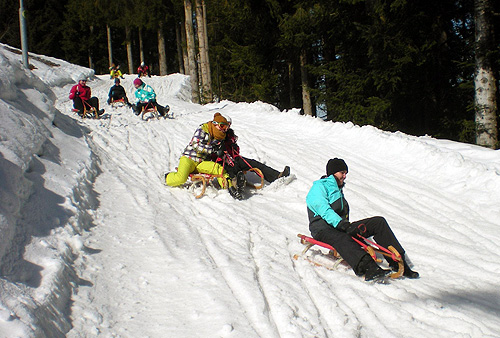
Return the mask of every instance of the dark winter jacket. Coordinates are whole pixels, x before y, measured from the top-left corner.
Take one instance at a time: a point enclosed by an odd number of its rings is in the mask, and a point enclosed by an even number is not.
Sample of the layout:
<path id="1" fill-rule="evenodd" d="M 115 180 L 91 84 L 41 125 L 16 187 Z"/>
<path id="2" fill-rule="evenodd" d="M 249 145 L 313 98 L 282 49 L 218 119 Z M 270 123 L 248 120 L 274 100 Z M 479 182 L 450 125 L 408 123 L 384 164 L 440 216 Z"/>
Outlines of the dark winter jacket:
<path id="1" fill-rule="evenodd" d="M 331 175 L 314 182 L 306 198 L 306 202 L 308 210 L 309 224 L 310 231 L 313 237 L 325 228 L 332 227 L 336 228 L 339 223 L 343 220 L 348 220 L 349 214 L 349 207 L 347 202 L 344 197 L 342 190 L 338 185 L 336 178 L 332 175 Z"/>
<path id="2" fill-rule="evenodd" d="M 234 159 L 239 156 L 239 147 L 237 144 L 238 137 L 235 134 L 233 129 L 228 129 L 226 133 L 226 137 L 221 144 L 222 146 L 222 150 L 225 152 L 226 156 L 224 157 L 225 165 L 233 166 Z M 212 160 L 218 162 L 222 165 L 223 159 L 221 158 L 214 152 L 212 156 Z"/>
<path id="3" fill-rule="evenodd" d="M 118 84 L 114 84 L 110 89 L 108 96 L 110 99 L 113 98 L 126 98 L 126 95 L 124 87 Z"/>

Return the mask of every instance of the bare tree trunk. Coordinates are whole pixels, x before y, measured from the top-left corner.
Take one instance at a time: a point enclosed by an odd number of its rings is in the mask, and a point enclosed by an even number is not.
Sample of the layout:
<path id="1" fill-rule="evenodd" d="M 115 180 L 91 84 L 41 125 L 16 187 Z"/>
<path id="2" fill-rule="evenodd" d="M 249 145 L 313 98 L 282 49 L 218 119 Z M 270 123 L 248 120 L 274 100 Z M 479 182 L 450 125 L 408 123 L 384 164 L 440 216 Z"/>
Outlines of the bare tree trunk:
<path id="1" fill-rule="evenodd" d="M 205 5 L 204 0 L 195 0 L 196 12 L 197 28 L 198 40 L 199 44 L 200 66 L 200 70 L 202 81 L 202 102 L 205 103 L 212 102 L 212 94 L 210 68 L 209 58 L 208 51 L 208 37 L 206 31 L 206 20 Z"/>
<path id="2" fill-rule="evenodd" d="M 165 75 L 167 75 L 167 67 L 166 54 L 165 43 L 165 39 L 163 31 L 163 23 L 160 23 L 158 30 L 158 44 L 159 58 L 160 76 Z"/>
<path id="3" fill-rule="evenodd" d="M 181 30 L 178 23 L 175 24 L 176 39 L 177 55 L 179 67 L 179 73 L 184 74 L 185 74 L 183 59 L 182 45 Z"/>
<path id="4" fill-rule="evenodd" d="M 128 72 L 129 74 L 133 74 L 134 67 L 133 64 L 132 44 L 131 37 L 131 30 L 130 26 L 126 26 L 126 46 L 127 52 L 128 68 Z"/>
<path id="5" fill-rule="evenodd" d="M 111 36 L 111 29 L 109 25 L 106 25 L 107 29 L 108 55 L 109 66 L 110 68 L 113 63 L 113 58 Z"/>
<path id="6" fill-rule="evenodd" d="M 195 103 L 200 103 L 198 77 L 197 73 L 196 52 L 193 25 L 192 5 L 191 0 L 184 0 L 185 20 L 186 36 L 188 56 L 190 81 L 192 88 L 192 101 Z"/>
<path id="7" fill-rule="evenodd" d="M 475 111 L 476 133 L 476 144 L 495 149 L 498 141 L 498 135 L 496 115 L 497 114 L 496 87 L 496 80 L 491 61 L 488 55 L 489 51 L 494 50 L 494 33 L 492 19 L 493 7 L 490 0 L 475 0 L 475 22 L 476 26 L 475 39 L 475 60 L 476 64 L 474 84 L 475 82 Z"/>
<path id="8" fill-rule="evenodd" d="M 293 62 L 289 61 L 288 64 L 288 72 L 289 92 L 289 108 L 293 108 L 297 106 L 294 93 L 294 87 L 295 89 L 294 82 L 295 82 Z"/>
<path id="9" fill-rule="evenodd" d="M 139 39 L 140 57 L 140 63 L 145 62 L 144 57 L 143 39 L 142 38 L 142 28 L 139 28 Z"/>
<path id="10" fill-rule="evenodd" d="M 312 104 L 310 92 L 308 84 L 308 76 L 306 67 L 307 63 L 307 54 L 305 49 L 302 49 L 300 55 L 301 78 L 302 88 L 302 107 L 305 115 L 312 116 Z"/>
<path id="11" fill-rule="evenodd" d="M 89 67 L 89 68 L 94 69 L 94 65 L 92 56 L 92 52 L 90 47 L 89 45 L 88 51 Z M 93 35 L 94 31 L 94 26 L 90 26 L 90 32 L 91 36 Z"/>
<path id="12" fill-rule="evenodd" d="M 183 62 L 184 74 L 189 74 L 189 61 L 187 49 L 187 43 L 185 25 L 185 18 L 183 18 L 183 19 L 180 31 L 181 35 L 182 52 Z"/>

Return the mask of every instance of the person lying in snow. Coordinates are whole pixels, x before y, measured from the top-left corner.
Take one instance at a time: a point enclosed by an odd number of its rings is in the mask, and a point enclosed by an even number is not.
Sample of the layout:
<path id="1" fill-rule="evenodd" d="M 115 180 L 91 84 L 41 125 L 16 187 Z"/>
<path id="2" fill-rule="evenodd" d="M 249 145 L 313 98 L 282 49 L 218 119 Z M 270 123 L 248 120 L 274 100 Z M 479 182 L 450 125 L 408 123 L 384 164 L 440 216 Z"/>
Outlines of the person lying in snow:
<path id="1" fill-rule="evenodd" d="M 383 277 L 392 271 L 380 268 L 372 258 L 353 240 L 352 236 L 360 235 L 367 237 L 373 236 L 375 241 L 386 248 L 391 245 L 399 252 L 404 261 L 404 269 L 403 276 L 414 279 L 419 277 L 419 273 L 411 270 L 405 259 L 405 252 L 392 231 L 385 218 L 378 216 L 365 219 L 354 222 L 349 222 L 349 206 L 343 195 L 344 182 L 349 169 L 344 160 L 337 158 L 329 160 L 326 167 L 326 175 L 314 182 L 306 198 L 307 209 L 309 220 L 309 227 L 312 237 L 317 240 L 328 244 L 335 248 L 343 259 L 352 267 L 356 275 L 360 276 L 365 275 L 365 280 L 368 281 Z M 397 271 L 399 265 L 390 258 L 386 258 L 391 269 Z"/>
<path id="2" fill-rule="evenodd" d="M 212 121 L 207 122 L 199 126 L 196 130 L 190 142 L 185 149 L 179 161 L 177 172 L 171 172 L 165 175 L 165 181 L 168 186 L 179 186 L 183 184 L 187 181 L 189 174 L 195 171 L 201 173 L 220 176 L 217 179 L 220 188 L 224 186 L 223 177 L 228 181 L 229 185 L 228 189 L 232 190 L 236 189 L 232 185 L 228 175 L 220 164 L 211 161 L 212 155 L 216 149 L 220 148 L 220 143 L 225 139 L 227 130 L 229 125 L 230 118 L 219 113 L 215 113 Z"/>
<path id="3" fill-rule="evenodd" d="M 238 138 L 235 134 L 233 129 L 229 128 L 226 133 L 226 137 L 214 155 L 213 160 L 224 165 L 224 167 L 232 181 L 233 185 L 236 189 L 230 189 L 229 191 L 234 198 L 239 199 L 243 198 L 242 193 L 245 183 L 244 171 L 254 168 L 261 170 L 265 180 L 271 183 L 282 177 L 286 177 L 290 175 L 290 167 L 286 165 L 282 173 L 256 160 L 244 157 L 239 154 L 239 147 L 237 143 Z M 229 121 L 229 126 L 231 125 L 231 121 Z"/>

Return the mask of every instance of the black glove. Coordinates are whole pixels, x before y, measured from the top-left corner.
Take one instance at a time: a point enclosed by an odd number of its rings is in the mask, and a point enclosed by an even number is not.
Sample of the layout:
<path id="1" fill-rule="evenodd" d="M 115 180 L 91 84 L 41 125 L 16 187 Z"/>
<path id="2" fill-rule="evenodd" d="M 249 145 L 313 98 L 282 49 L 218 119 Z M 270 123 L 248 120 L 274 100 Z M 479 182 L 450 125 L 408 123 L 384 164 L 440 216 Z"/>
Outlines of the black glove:
<path id="1" fill-rule="evenodd" d="M 366 228 L 365 224 L 359 224 L 357 225 L 353 224 L 346 220 L 342 220 L 337 226 L 337 230 L 338 229 L 345 232 L 349 235 L 355 237 L 359 234 L 359 235 L 363 235 L 365 233 L 366 229 Z"/>
<path id="2" fill-rule="evenodd" d="M 75 96 L 79 96 L 80 94 L 79 90 L 78 92 L 77 90 L 75 93 Z"/>
<path id="3" fill-rule="evenodd" d="M 222 158 L 224 154 L 224 150 L 225 146 L 224 141 L 222 141 L 214 147 L 214 150 L 216 154 L 219 158 Z"/>

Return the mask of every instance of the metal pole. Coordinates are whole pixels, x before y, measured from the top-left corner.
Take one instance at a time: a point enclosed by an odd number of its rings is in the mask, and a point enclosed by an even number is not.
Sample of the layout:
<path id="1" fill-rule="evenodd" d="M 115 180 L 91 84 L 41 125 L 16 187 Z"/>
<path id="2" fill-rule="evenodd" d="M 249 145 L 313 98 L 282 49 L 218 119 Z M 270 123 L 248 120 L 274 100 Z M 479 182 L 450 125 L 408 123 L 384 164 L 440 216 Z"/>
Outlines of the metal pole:
<path id="1" fill-rule="evenodd" d="M 22 51 L 22 58 L 23 64 L 26 69 L 29 69 L 28 54 L 28 47 L 27 43 L 28 43 L 26 26 L 25 21 L 25 11 L 23 3 L 23 0 L 20 0 L 19 16 L 20 22 L 21 43 Z"/>

